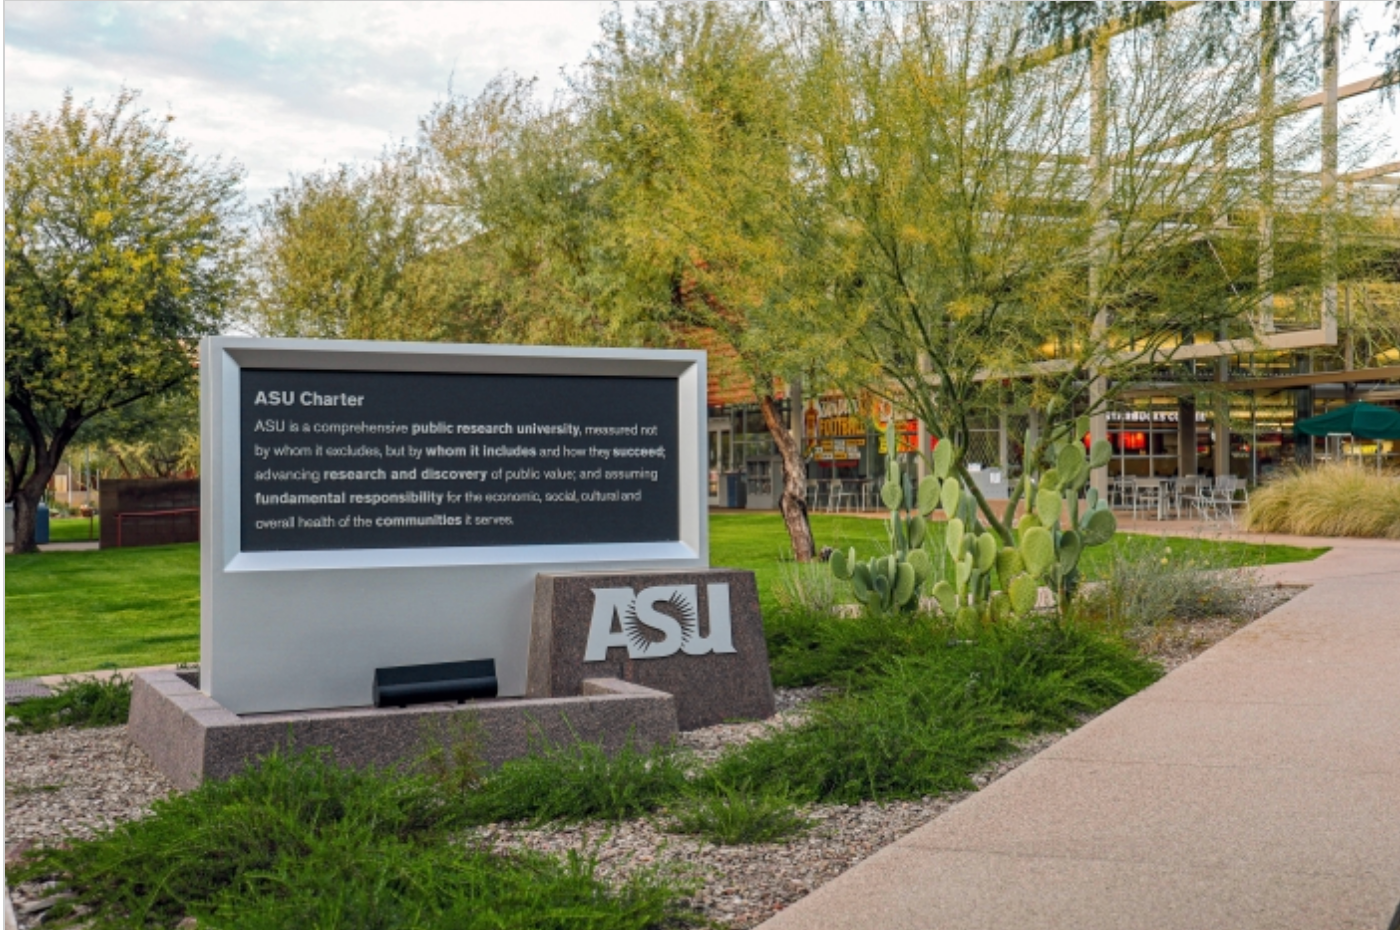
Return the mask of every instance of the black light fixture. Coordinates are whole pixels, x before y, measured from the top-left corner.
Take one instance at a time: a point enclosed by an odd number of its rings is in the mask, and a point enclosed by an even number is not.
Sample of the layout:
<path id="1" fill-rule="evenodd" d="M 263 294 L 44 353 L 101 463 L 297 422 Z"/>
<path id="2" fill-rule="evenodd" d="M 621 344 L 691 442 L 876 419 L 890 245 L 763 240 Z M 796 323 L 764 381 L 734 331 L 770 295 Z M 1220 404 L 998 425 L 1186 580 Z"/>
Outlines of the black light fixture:
<path id="1" fill-rule="evenodd" d="M 411 704 L 454 701 L 461 703 L 469 699 L 492 698 L 497 697 L 498 689 L 494 658 L 467 661 L 381 668 L 375 670 L 373 688 L 373 703 L 376 708 L 391 706 L 406 707 Z"/>

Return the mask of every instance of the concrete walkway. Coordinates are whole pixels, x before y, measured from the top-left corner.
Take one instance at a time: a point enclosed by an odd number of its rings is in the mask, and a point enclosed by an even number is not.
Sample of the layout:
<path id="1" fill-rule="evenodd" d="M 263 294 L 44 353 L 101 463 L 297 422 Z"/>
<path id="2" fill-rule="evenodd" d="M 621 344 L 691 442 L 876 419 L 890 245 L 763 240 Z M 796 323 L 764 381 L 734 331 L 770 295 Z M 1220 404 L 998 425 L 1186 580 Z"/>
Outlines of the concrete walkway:
<path id="1" fill-rule="evenodd" d="M 1312 588 L 1093 721 L 931 823 L 885 849 L 762 925 L 763 930 L 835 930 L 839 928 L 998 930 L 1386 930 L 1400 903 L 1400 542 L 1308 540 L 1334 549 L 1313 562 L 1267 567 L 1268 579 Z"/>

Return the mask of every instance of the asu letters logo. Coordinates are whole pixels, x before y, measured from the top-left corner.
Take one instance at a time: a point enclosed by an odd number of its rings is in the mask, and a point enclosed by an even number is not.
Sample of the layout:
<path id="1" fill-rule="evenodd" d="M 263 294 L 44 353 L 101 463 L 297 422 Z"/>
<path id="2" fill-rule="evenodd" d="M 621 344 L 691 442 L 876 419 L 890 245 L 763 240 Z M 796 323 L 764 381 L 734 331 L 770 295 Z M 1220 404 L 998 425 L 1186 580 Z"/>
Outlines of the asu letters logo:
<path id="1" fill-rule="evenodd" d="M 700 615 L 696 585 L 653 586 L 635 594 L 630 587 L 592 589 L 595 601 L 584 658 L 585 662 L 604 661 L 609 647 L 625 647 L 632 659 L 662 658 L 680 652 L 696 656 L 712 653 L 733 653 L 729 590 L 728 584 L 706 584 L 708 615 L 708 635 L 700 636 Z"/>

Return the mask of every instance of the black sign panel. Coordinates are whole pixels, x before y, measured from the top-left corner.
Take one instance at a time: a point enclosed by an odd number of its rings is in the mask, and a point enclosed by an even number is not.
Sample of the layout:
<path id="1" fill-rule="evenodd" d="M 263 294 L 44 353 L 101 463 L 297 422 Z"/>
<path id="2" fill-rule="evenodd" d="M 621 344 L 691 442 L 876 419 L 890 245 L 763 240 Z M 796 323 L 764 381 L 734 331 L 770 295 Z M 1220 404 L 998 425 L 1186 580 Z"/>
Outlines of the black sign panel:
<path id="1" fill-rule="evenodd" d="M 265 551 L 677 541 L 679 536 L 678 393 L 675 379 L 243 369 L 241 373 L 241 550 Z"/>

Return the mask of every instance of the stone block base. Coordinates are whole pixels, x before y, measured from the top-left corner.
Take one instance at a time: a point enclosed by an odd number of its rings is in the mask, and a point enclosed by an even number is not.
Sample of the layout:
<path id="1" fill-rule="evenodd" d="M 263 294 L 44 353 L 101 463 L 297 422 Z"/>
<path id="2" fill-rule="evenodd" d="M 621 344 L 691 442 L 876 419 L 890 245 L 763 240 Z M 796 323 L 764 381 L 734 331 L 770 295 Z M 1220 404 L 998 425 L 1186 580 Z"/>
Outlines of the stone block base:
<path id="1" fill-rule="evenodd" d="M 542 699 L 501 698 L 460 705 L 453 703 L 419 705 L 407 708 L 365 708 L 245 715 L 233 714 L 174 671 L 151 671 L 135 675 L 128 733 L 180 790 L 194 789 L 204 778 L 227 778 L 275 749 L 327 747 L 338 764 L 357 767 L 388 766 L 412 760 L 422 754 L 430 740 L 452 734 L 454 722 L 473 714 L 481 726 L 483 760 L 492 767 L 527 753 L 532 743 L 595 742 L 614 752 L 630 738 L 642 749 L 673 739 L 677 732 L 676 703 L 670 694 L 614 679 L 591 679 L 583 682 L 580 696 Z"/>

